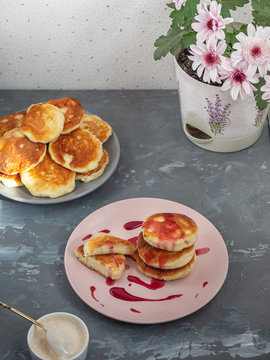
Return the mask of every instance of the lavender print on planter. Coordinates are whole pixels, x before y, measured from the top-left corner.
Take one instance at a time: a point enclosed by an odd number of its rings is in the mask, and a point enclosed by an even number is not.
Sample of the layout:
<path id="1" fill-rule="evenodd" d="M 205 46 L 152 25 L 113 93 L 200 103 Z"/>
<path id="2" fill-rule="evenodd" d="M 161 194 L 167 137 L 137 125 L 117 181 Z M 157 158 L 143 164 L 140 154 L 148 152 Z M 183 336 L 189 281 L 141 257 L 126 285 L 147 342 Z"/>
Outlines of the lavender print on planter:
<path id="1" fill-rule="evenodd" d="M 263 125 L 264 119 L 264 110 L 258 110 L 260 109 L 256 106 L 257 115 L 256 116 L 254 124 L 255 127 L 259 127 Z"/>
<path id="2" fill-rule="evenodd" d="M 223 134 L 223 131 L 226 126 L 230 121 L 229 116 L 231 112 L 229 110 L 231 104 L 229 103 L 222 107 L 222 101 L 219 95 L 220 94 L 216 94 L 216 98 L 215 103 L 210 101 L 209 98 L 206 98 L 207 104 L 208 105 L 204 107 L 208 113 L 209 117 L 209 123 L 210 129 L 214 134 L 215 135 L 219 134 Z"/>

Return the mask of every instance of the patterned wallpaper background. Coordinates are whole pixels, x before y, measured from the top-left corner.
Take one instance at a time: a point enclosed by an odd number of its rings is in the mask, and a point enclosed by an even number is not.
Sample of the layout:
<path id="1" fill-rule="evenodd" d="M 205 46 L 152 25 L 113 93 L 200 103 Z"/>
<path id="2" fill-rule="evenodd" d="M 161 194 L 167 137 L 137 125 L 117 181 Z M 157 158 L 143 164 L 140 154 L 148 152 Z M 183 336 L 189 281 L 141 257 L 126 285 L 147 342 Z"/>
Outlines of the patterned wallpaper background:
<path id="1" fill-rule="evenodd" d="M 173 89 L 177 87 L 174 75 L 174 67 L 171 55 L 159 61 L 153 61 L 154 42 L 159 36 L 167 32 L 170 22 L 169 16 L 170 10 L 166 5 L 165 0 L 25 0 L 0 1 L 0 89 L 161 89 Z M 249 19 L 249 8 L 247 7 L 239 13 L 240 20 Z"/>

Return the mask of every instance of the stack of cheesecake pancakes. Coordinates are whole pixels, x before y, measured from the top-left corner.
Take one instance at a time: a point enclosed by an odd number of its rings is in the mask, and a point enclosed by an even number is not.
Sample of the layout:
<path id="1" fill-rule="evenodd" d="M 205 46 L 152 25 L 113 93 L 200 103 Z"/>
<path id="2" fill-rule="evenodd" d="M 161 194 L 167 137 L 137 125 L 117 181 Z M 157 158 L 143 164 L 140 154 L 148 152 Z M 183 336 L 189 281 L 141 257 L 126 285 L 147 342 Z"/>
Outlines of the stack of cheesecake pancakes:
<path id="1" fill-rule="evenodd" d="M 74 253 L 80 262 L 89 268 L 98 272 L 105 277 L 117 280 L 122 276 L 125 270 L 125 256 L 129 255 L 134 255 L 138 269 L 147 276 L 153 278 L 166 281 L 178 279 L 186 277 L 194 268 L 196 256 L 195 251 L 195 243 L 198 237 L 198 227 L 194 220 L 185 215 L 176 213 L 156 213 L 146 218 L 142 224 L 142 231 L 138 237 L 136 247 L 129 241 L 109 234 L 100 234 L 90 238 L 86 243 L 75 248 Z"/>
<path id="2" fill-rule="evenodd" d="M 146 218 L 142 225 L 142 231 L 138 237 L 135 257 L 138 269 L 143 273 L 148 276 L 156 279 L 168 281 L 185 277 L 193 270 L 196 258 L 194 245 L 197 240 L 198 234 L 198 227 L 194 220 L 185 215 L 176 213 L 156 213 Z"/>

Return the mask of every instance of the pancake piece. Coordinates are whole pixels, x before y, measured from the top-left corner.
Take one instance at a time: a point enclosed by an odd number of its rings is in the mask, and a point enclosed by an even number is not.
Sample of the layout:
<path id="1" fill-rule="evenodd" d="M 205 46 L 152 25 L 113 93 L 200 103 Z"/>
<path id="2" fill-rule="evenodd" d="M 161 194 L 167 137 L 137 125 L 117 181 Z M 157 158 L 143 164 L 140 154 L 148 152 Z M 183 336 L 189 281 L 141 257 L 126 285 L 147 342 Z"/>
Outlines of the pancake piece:
<path id="1" fill-rule="evenodd" d="M 190 262 L 193 257 L 195 253 L 195 246 L 193 245 L 180 251 L 169 251 L 155 248 L 146 242 L 143 237 L 141 232 L 138 237 L 137 244 L 137 251 L 142 260 L 149 266 L 161 269 L 173 269 L 181 267 L 185 265 Z"/>
<path id="2" fill-rule="evenodd" d="M 46 153 L 46 145 L 41 143 L 34 143 L 30 141 L 27 137 L 22 134 L 18 128 L 6 132 L 0 140 L 0 171 L 8 175 L 13 175 L 22 172 L 27 171 L 35 167 L 38 163 L 42 161 Z"/>
<path id="3" fill-rule="evenodd" d="M 56 99 L 50 100 L 48 103 L 53 105 L 60 109 L 64 115 L 65 120 L 64 123 L 64 127 L 61 134 L 65 134 L 69 133 L 79 127 L 82 121 L 84 112 L 82 107 L 79 101 L 76 99 L 68 97 L 64 97 L 66 98 Z"/>
<path id="4" fill-rule="evenodd" d="M 49 152 L 53 160 L 57 163 L 75 172 L 86 172 L 95 169 L 98 165 L 103 153 L 102 150 L 102 145 L 100 141 L 93 135 L 89 131 L 85 130 L 79 128 L 75 130 L 68 134 L 61 134 L 57 140 L 49 144 Z"/>
<path id="5" fill-rule="evenodd" d="M 109 157 L 108 153 L 104 148 L 103 150 L 103 154 L 101 159 L 98 164 L 98 165 L 95 169 L 85 173 L 76 173 L 76 180 L 80 180 L 85 183 L 89 182 L 96 179 L 102 175 L 105 169 L 105 168 L 109 161 Z"/>
<path id="6" fill-rule="evenodd" d="M 76 257 L 78 258 L 81 263 L 85 265 L 89 268 L 94 270 L 98 272 L 105 277 L 115 280 L 119 279 L 122 275 L 125 269 L 125 256 L 121 254 L 112 254 L 92 256 L 85 256 L 84 252 L 83 245 L 76 248 L 74 252 Z"/>
<path id="7" fill-rule="evenodd" d="M 0 173 L 0 183 L 1 181 L 3 185 L 7 187 L 18 187 L 23 186 L 23 183 L 21 181 L 20 174 L 18 173 L 14 175 L 7 175 L 3 173 Z"/>
<path id="8" fill-rule="evenodd" d="M 81 127 L 87 130 L 88 130 L 94 135 L 103 143 L 109 138 L 112 133 L 112 130 L 110 125 L 106 122 L 96 115 L 84 114 L 82 122 Z"/>
<path id="9" fill-rule="evenodd" d="M 112 235 L 105 234 L 101 234 L 92 238 L 85 243 L 84 248 L 84 252 L 85 256 L 101 255 L 108 254 L 116 254 L 131 255 L 135 252 L 135 248 L 134 244 L 127 240 L 116 237 Z"/>
<path id="10" fill-rule="evenodd" d="M 42 162 L 41 162 L 33 169 L 28 171 L 21 174 L 21 180 L 22 182 L 33 196 L 47 197 L 51 198 L 55 198 L 66 194 L 71 192 L 75 187 L 75 173 L 57 164 L 51 160 L 50 156 L 47 153 Z"/>
<path id="11" fill-rule="evenodd" d="M 20 130 L 32 141 L 35 142 L 47 143 L 55 140 L 59 136 L 63 129 L 64 123 L 64 116 L 62 112 L 56 107 L 50 104 L 46 103 L 41 103 L 32 105 L 28 108 L 27 113 L 23 119 Z"/>
<path id="12" fill-rule="evenodd" d="M 138 269 L 143 273 L 148 276 L 155 279 L 167 281 L 183 278 L 190 274 L 190 273 L 193 269 L 195 265 L 195 261 L 196 255 L 193 256 L 190 262 L 183 266 L 175 269 L 160 269 L 152 267 L 144 263 L 137 251 L 136 251 L 134 255 Z"/>
<path id="13" fill-rule="evenodd" d="M 150 216 L 146 218 L 142 225 L 143 236 L 144 240 L 154 247 L 170 251 L 179 251 L 194 244 L 197 240 L 198 232 L 198 228 L 196 223 L 192 219 L 187 216 L 182 214 L 172 213 L 158 213 Z"/>
<path id="14" fill-rule="evenodd" d="M 24 110 L 22 111 L 21 111 L 4 116 L 5 117 L 0 118 L 0 137 L 2 137 L 6 132 L 11 130 L 15 128 L 19 128 L 21 125 L 22 120 L 24 117 L 26 113 L 26 111 Z"/>

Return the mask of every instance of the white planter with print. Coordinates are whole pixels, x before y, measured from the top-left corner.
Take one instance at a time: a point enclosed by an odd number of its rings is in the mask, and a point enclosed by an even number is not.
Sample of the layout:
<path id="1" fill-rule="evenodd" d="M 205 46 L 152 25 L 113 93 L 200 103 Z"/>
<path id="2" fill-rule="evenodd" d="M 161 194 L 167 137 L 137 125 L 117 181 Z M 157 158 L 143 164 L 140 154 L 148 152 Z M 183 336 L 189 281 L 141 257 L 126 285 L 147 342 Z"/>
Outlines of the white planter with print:
<path id="1" fill-rule="evenodd" d="M 256 142 L 260 136 L 262 132 L 263 125 L 268 113 L 269 107 L 262 111 L 257 110 L 255 99 L 252 97 L 248 97 L 244 100 L 240 100 L 234 101 L 231 97 L 229 91 L 222 91 L 220 87 L 207 84 L 199 81 L 193 78 L 183 71 L 175 59 L 174 59 L 178 84 L 179 95 L 183 129 L 186 135 L 192 142 L 201 147 L 212 151 L 221 152 L 231 152 L 241 150 L 250 146 Z M 202 137 L 196 129 L 197 129 L 206 135 Z"/>

